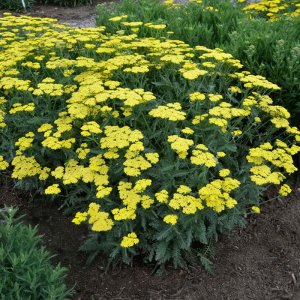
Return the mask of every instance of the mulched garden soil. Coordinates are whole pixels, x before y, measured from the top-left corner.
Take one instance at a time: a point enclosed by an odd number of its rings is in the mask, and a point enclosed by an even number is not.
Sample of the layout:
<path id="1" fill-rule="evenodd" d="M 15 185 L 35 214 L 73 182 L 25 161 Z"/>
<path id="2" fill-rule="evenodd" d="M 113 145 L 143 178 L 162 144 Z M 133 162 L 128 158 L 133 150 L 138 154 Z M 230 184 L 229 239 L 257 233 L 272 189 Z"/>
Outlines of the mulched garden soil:
<path id="1" fill-rule="evenodd" d="M 176 270 L 169 266 L 161 276 L 154 276 L 152 266 L 146 266 L 137 261 L 133 267 L 125 267 L 104 272 L 105 265 L 98 258 L 90 265 L 86 265 L 86 254 L 77 251 L 87 236 L 87 230 L 82 226 L 77 226 L 71 223 L 71 216 L 67 216 L 57 209 L 61 203 L 54 203 L 49 200 L 31 201 L 32 197 L 14 189 L 10 180 L 3 176 L 0 179 L 0 207 L 7 205 L 19 206 L 20 214 L 26 214 L 24 222 L 38 226 L 39 233 L 43 235 L 45 245 L 50 252 L 56 255 L 52 263 L 60 263 L 69 269 L 67 280 L 68 287 L 75 286 L 74 300 L 127 299 L 161 299 L 250 300 L 270 300 L 287 299 L 300 300 L 300 189 L 295 189 L 293 195 L 281 202 L 277 201 L 263 205 L 261 214 L 249 218 L 247 227 L 243 229 L 236 229 L 230 237 L 221 237 L 216 247 L 213 274 L 208 274 L 201 266 L 191 268 L 187 270 Z M 74 26 L 84 27 L 94 26 L 95 10 L 95 5 L 72 9 L 47 6 L 38 6 L 26 15 L 57 18 L 62 22 L 67 22 Z"/>

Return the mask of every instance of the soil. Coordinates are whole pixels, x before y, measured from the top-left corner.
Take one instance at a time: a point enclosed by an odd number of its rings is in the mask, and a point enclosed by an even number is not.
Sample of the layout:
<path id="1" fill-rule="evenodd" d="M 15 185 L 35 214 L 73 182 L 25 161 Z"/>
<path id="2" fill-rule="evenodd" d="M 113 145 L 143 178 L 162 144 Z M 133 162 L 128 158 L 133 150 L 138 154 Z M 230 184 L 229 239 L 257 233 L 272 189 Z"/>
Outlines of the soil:
<path id="1" fill-rule="evenodd" d="M 90 5 L 75 7 L 76 8 L 54 6 L 48 5 L 36 5 L 29 11 L 21 14 L 23 15 L 41 17 L 45 17 L 57 19 L 61 23 L 67 23 L 71 26 L 84 28 L 85 27 L 96 27 L 96 5 L 107 2 L 114 2 L 109 0 L 95 0 L 94 4 Z M 0 16 L 4 12 L 8 10 L 0 10 Z"/>
<path id="2" fill-rule="evenodd" d="M 152 267 L 144 265 L 137 261 L 133 267 L 104 271 L 105 266 L 100 259 L 96 260 L 90 265 L 86 265 L 86 255 L 78 250 L 80 246 L 87 237 L 87 232 L 84 226 L 76 226 L 71 223 L 71 217 L 62 214 L 59 209 L 59 203 L 44 201 L 31 201 L 32 197 L 13 189 L 12 182 L 4 175 L 0 179 L 0 207 L 7 205 L 18 206 L 20 213 L 25 215 L 24 222 L 34 225 L 38 225 L 38 230 L 43 237 L 47 249 L 57 256 L 52 260 L 54 264 L 59 262 L 69 270 L 66 284 L 70 287 L 75 286 L 74 300 L 127 299 L 158 299 L 251 300 L 274 300 L 285 299 L 300 300 L 300 189 L 295 189 L 293 195 L 281 202 L 277 201 L 265 204 L 260 215 L 252 216 L 248 221 L 247 227 L 243 229 L 236 229 L 230 237 L 221 237 L 216 247 L 213 274 L 208 274 L 201 266 L 192 268 L 188 270 L 176 270 L 169 266 L 161 276 L 154 276 Z M 47 6 L 37 6 L 26 15 L 57 18 L 61 22 L 67 22 L 73 26 L 86 27 L 95 26 L 95 5 L 78 8 L 62 8 Z M 100 3 L 105 1 L 96 1 Z"/>

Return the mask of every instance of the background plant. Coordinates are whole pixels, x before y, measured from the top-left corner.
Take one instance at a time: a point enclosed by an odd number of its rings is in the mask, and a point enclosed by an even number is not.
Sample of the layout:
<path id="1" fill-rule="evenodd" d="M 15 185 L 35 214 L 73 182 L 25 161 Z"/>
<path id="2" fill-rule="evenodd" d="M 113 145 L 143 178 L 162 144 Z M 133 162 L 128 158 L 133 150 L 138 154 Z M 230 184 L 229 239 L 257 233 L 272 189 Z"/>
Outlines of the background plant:
<path id="1" fill-rule="evenodd" d="M 16 217 L 17 209 L 9 207 L 0 210 L 0 294 L 7 299 L 59 299 L 64 300 L 71 295 L 71 291 L 66 288 L 64 281 L 66 270 L 59 265 L 53 267 L 50 262 L 50 255 L 41 244 L 41 237 L 37 235 L 37 229 L 27 225 L 22 225 L 20 217 Z"/>
<path id="2" fill-rule="evenodd" d="M 182 5 L 174 4 L 170 1 L 162 2 L 158 0 L 144 0 L 138 1 L 130 0 L 126 0 L 115 3 L 104 3 L 97 6 L 97 16 L 96 20 L 98 25 L 106 25 L 108 32 L 114 32 L 119 29 L 123 30 L 124 28 L 120 22 L 110 22 L 107 20 L 115 16 L 128 15 L 127 21 L 140 21 L 146 23 L 163 24 L 167 25 L 165 29 L 158 28 L 144 27 L 139 31 L 139 36 L 168 36 L 174 39 L 179 39 L 184 41 L 193 46 L 200 44 L 209 47 L 216 47 L 223 44 L 228 41 L 230 32 L 236 31 L 240 19 L 246 15 L 231 1 L 217 1 L 213 0 L 207 1 L 191 1 L 186 5 Z"/>
<path id="3" fill-rule="evenodd" d="M 264 76 L 281 87 L 281 90 L 275 93 L 273 98 L 277 103 L 286 107 L 289 111 L 293 112 L 293 122 L 299 126 L 300 103 L 299 99 L 300 93 L 299 81 L 300 75 L 300 17 L 295 17 L 290 19 L 285 17 L 274 22 L 267 22 L 263 19 L 254 19 L 249 22 L 245 20 L 241 22 L 238 30 L 230 34 L 230 41 L 222 47 L 230 52 L 242 62 L 249 71 L 255 74 L 260 74 Z"/>
<path id="4" fill-rule="evenodd" d="M 1 0 L 0 4 L 0 8 L 2 9 L 6 9 L 18 11 L 29 9 L 34 5 L 36 1 L 34 0 Z"/>

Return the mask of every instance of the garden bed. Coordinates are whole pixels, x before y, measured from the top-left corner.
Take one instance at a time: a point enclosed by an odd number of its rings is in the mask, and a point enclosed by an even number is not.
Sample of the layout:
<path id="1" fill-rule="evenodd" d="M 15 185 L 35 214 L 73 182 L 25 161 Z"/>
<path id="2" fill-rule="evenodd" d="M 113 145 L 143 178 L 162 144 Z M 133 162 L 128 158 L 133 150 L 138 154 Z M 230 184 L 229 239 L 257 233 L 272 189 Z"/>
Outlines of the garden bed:
<path id="1" fill-rule="evenodd" d="M 254 206 L 255 191 L 251 189 L 240 200 L 247 209 L 239 215 L 246 217 L 247 225 L 246 229 L 236 228 L 229 237 L 220 236 L 214 256 L 214 274 L 209 274 L 201 266 L 178 270 L 167 264 L 167 269 L 163 269 L 164 263 L 159 270 L 152 263 L 144 264 L 145 259 L 138 255 L 133 262 L 133 267 L 112 268 L 105 272 L 106 261 L 100 254 L 90 265 L 86 264 L 87 255 L 77 251 L 88 237 L 88 229 L 71 223 L 74 213 L 65 216 L 59 208 L 62 203 L 57 199 L 52 200 L 43 196 L 40 201 L 34 196 L 14 189 L 11 179 L 7 179 L 3 176 L 0 182 L 2 193 L 0 197 L 0 206 L 9 205 L 20 207 L 20 213 L 26 215 L 25 222 L 34 225 L 38 225 L 39 232 L 43 235 L 46 246 L 51 252 L 55 254 L 54 263 L 61 262 L 63 266 L 69 269 L 67 282 L 69 287 L 75 286 L 75 299 L 231 299 L 300 299 L 300 256 L 299 252 L 300 242 L 300 205 L 298 201 L 300 197 L 299 184 L 294 187 L 294 194 L 282 200 L 276 197 L 277 191 L 268 198 L 273 202 L 263 200 L 259 206 Z M 66 22 L 73 26 L 86 27 L 93 26 L 94 7 L 71 9 L 64 9 L 52 7 L 36 7 L 28 16 L 42 16 L 56 18 L 62 23 Z M 161 228 L 176 224 L 178 217 L 172 213 L 168 215 L 164 212 L 158 216 L 168 225 L 163 224 Z M 225 168 L 216 175 L 227 179 L 218 179 L 213 182 L 229 180 L 230 170 Z M 54 184 L 45 189 L 45 194 L 57 194 L 55 187 L 59 184 Z M 77 224 L 85 220 L 79 220 L 84 214 L 80 212 L 72 221 Z M 193 80 L 190 73 L 181 69 L 184 79 Z M 159 118 L 157 110 L 153 109 L 148 115 Z M 116 241 L 126 250 L 133 245 L 123 246 L 119 236 Z M 194 99 L 199 93 L 190 94 L 190 101 L 205 99 Z M 172 148 L 179 156 L 183 154 L 171 143 Z M 228 208 L 232 208 L 237 203 L 234 199 L 226 197 L 233 201 L 231 206 L 228 202 Z M 200 237 L 200 242 L 206 245 L 205 228 L 204 229 L 204 238 Z M 280 141 L 276 140 L 277 146 L 283 148 L 287 147 Z M 126 175 L 136 177 L 127 167 Z M 26 145 L 22 146 L 20 141 L 14 144 L 25 148 L 21 152 L 27 149 Z M 15 170 L 12 177 L 22 179 Z M 86 198 L 84 194 L 74 193 L 77 197 Z M 203 219 L 202 226 L 208 226 L 207 219 Z M 17 108 L 12 108 L 9 113 L 13 114 L 17 112 Z M 225 209 L 215 206 L 217 213 Z M 168 142 L 173 143 L 171 139 L 176 135 L 168 136 Z M 82 136 L 90 136 L 90 132 L 83 132 Z M 165 204 L 160 198 L 155 194 L 159 203 Z M 119 190 L 125 182 L 121 181 L 118 186 Z M 84 146 L 77 154 L 80 159 L 79 154 L 85 150 Z M 146 153 L 154 159 L 155 153 Z M 254 215 L 253 212 L 259 212 L 261 208 L 261 215 Z M 210 98 L 214 94 L 209 94 L 209 101 L 216 101 Z M 148 209 L 147 205 L 143 202 L 143 209 Z M 253 163 L 251 157 L 247 156 L 248 161 Z M 145 179 L 138 182 L 148 184 Z M 146 249 L 152 243 L 149 239 Z M 49 144 L 48 149 L 56 150 Z M 170 205 L 175 212 L 178 208 Z M 192 212 L 182 211 L 187 214 L 194 214 Z M 188 154 L 184 155 L 180 159 L 185 159 Z M 234 154 L 235 148 L 229 148 Z M 246 213 L 251 207 L 252 213 Z M 99 212 L 103 216 L 107 212 Z M 188 186 L 180 185 L 181 189 Z M 156 202 L 156 207 L 162 208 Z M 183 191 L 181 197 L 187 193 Z M 100 205 L 92 203 L 95 207 Z M 257 184 L 262 185 L 257 179 Z M 199 211 L 204 208 L 198 207 Z M 162 152 L 161 157 L 166 153 Z M 210 237 L 211 241 L 215 238 Z"/>

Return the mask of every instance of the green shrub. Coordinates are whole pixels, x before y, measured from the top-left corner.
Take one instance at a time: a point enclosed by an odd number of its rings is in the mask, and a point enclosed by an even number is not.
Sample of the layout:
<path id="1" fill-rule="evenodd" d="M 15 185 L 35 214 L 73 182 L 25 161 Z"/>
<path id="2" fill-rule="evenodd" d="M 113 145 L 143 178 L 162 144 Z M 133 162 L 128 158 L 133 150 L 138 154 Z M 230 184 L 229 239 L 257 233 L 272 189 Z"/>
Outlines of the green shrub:
<path id="1" fill-rule="evenodd" d="M 0 9 L 7 9 L 17 11 L 30 9 L 33 6 L 36 1 L 34 0 L 1 0 L 0 3 Z"/>
<path id="2" fill-rule="evenodd" d="M 94 0 L 37 0 L 38 3 L 44 4 L 48 4 L 61 6 L 72 7 L 83 5 L 92 4 L 94 3 Z"/>
<path id="3" fill-rule="evenodd" d="M 131 0 L 125 0 L 115 3 L 104 3 L 97 6 L 97 14 L 96 21 L 99 26 L 103 25 L 107 27 L 107 32 L 114 32 L 119 29 L 125 29 L 120 22 L 109 22 L 108 19 L 121 15 L 128 15 L 127 21 L 141 21 L 145 23 L 151 22 L 155 24 L 165 24 L 166 28 L 162 30 L 149 27 L 143 27 L 139 32 L 139 36 L 168 36 L 174 39 L 182 40 L 192 46 L 201 44 L 205 46 L 214 48 L 228 41 L 230 32 L 236 31 L 239 19 L 246 16 L 243 12 L 229 0 L 218 1 L 216 0 L 204 1 L 201 4 L 192 2 L 186 5 L 168 5 L 159 0 L 143 0 L 139 1 Z"/>
<path id="4" fill-rule="evenodd" d="M 74 224 L 87 223 L 92 234 L 83 249 L 94 253 L 106 253 L 112 262 L 123 261 L 131 264 L 134 256 L 141 254 L 145 260 L 162 264 L 172 260 L 175 266 L 199 259 L 207 266 L 209 262 L 199 248 L 206 248 L 217 239 L 219 233 L 227 233 L 235 226 L 244 224 L 247 213 L 258 212 L 263 193 L 271 184 L 280 185 L 280 195 L 287 195 L 291 190 L 284 182 L 296 170 L 292 157 L 299 151 L 300 131 L 289 124 L 290 113 L 284 108 L 274 104 L 269 94 L 280 88 L 260 76 L 256 76 L 243 69 L 239 61 L 219 48 L 213 50 L 203 46 L 192 47 L 179 40 L 137 36 L 135 32 L 142 32 L 148 28 L 153 29 L 152 25 L 126 21 L 116 33 L 106 33 L 103 27 L 85 29 L 71 28 L 57 24 L 52 19 L 18 18 L 9 15 L 0 20 L 0 35 L 3 39 L 0 60 L 1 69 L 0 78 L 0 169 L 6 169 L 10 163 L 13 178 L 18 181 L 18 187 L 37 190 L 63 201 L 63 205 L 75 214 Z M 7 37 L 8 28 L 14 33 Z"/>
<path id="5" fill-rule="evenodd" d="M 240 60 L 250 72 L 264 76 L 281 87 L 281 90 L 275 93 L 273 98 L 277 103 L 286 107 L 292 113 L 293 122 L 300 126 L 300 87 L 299 83 L 300 77 L 300 16 L 293 18 L 282 18 L 272 22 L 267 22 L 263 19 L 252 19 L 250 22 L 246 20 L 241 22 L 238 30 L 230 34 L 230 40 L 222 47 Z"/>
<path id="6" fill-rule="evenodd" d="M 9 208 L 0 209 L 0 294 L 5 300 L 26 299 L 42 299 L 65 300 L 71 293 L 66 288 L 64 281 L 66 270 L 59 265 L 53 267 L 50 262 L 50 254 L 44 247 L 40 246 L 42 239 L 37 234 L 37 229 L 27 225 L 23 225 L 20 221 L 20 218 L 16 218 L 17 209 Z"/>

